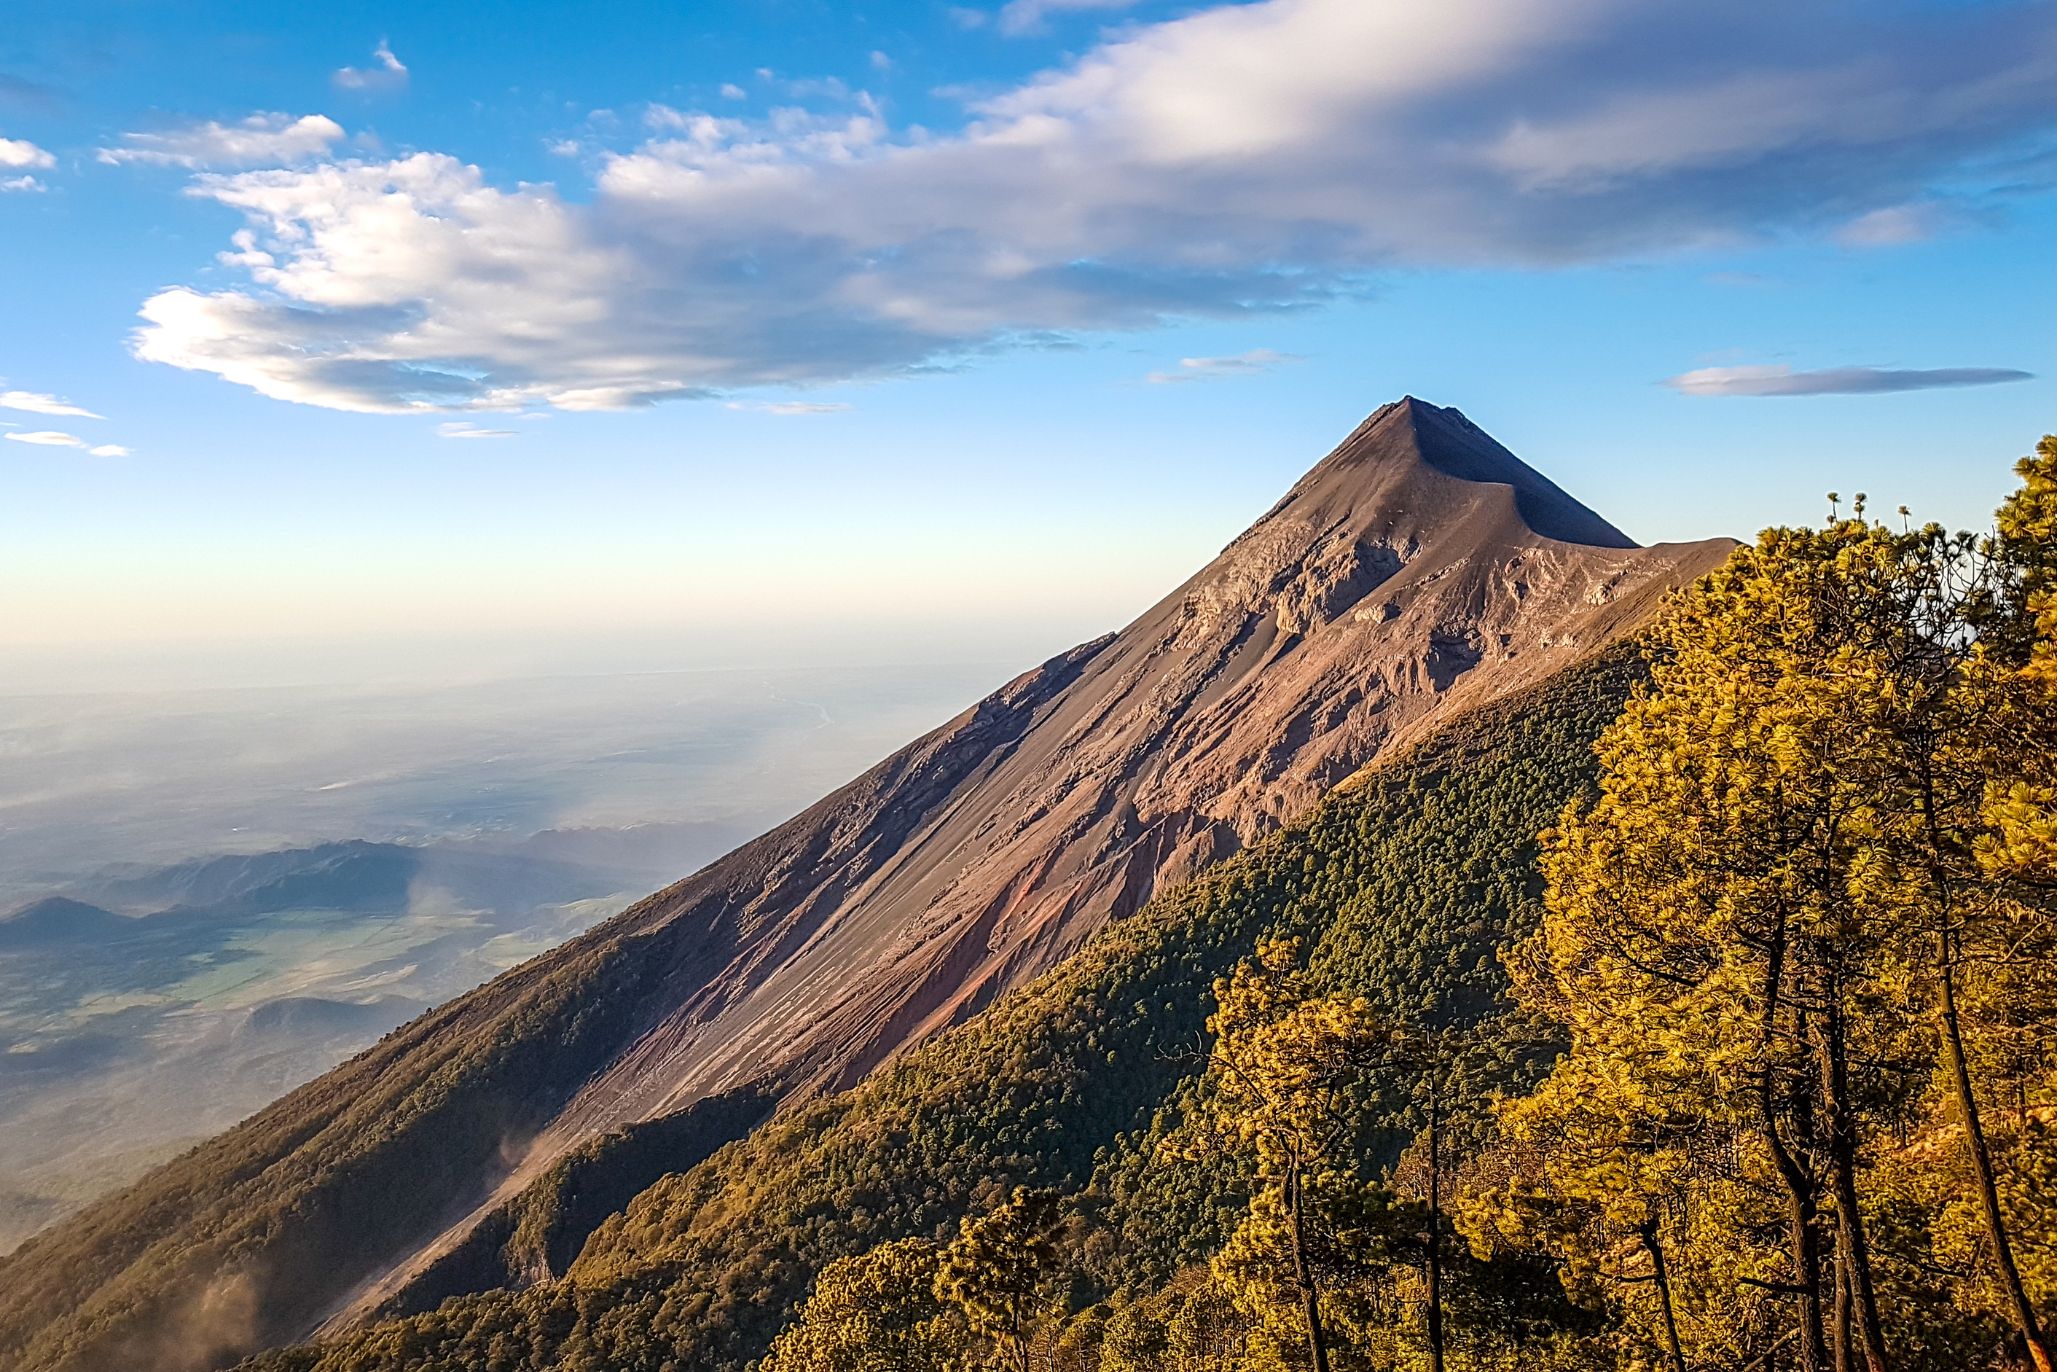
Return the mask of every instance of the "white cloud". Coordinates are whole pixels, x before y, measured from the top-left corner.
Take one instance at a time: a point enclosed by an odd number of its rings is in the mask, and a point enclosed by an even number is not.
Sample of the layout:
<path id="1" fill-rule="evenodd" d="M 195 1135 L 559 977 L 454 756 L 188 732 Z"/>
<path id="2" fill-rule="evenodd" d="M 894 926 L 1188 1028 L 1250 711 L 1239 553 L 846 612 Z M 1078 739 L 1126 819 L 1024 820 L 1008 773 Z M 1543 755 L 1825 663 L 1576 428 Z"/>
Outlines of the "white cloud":
<path id="1" fill-rule="evenodd" d="M 1668 379 L 1665 384 L 1682 393 L 1697 396 L 1794 396 L 1840 394 L 1872 394 L 1999 384 L 2032 379 L 2032 373 L 2014 369 L 1990 368 L 1896 369 L 1869 367 L 1849 367 L 1798 372 L 1785 365 L 1745 365 L 1697 369 Z"/>
<path id="2" fill-rule="evenodd" d="M 0 168 L 13 169 L 47 169 L 55 166 L 55 158 L 53 154 L 29 141 L 0 137 Z"/>
<path id="3" fill-rule="evenodd" d="M 87 440 L 68 432 L 53 430 L 35 430 L 31 431 L 7 432 L 0 436 L 10 441 L 37 446 L 83 450 L 96 457 L 124 457 L 132 455 L 129 448 L 113 443 L 92 444 Z M 42 412 L 62 414 L 76 414 L 87 417 L 98 418 L 76 408 L 60 408 Z M 47 400 L 48 397 L 32 397 L 30 399 Z M 20 395 L 17 391 L 8 395 Z"/>
<path id="4" fill-rule="evenodd" d="M 881 50 L 872 50 L 869 55 L 869 63 L 873 69 L 882 72 L 890 71 L 893 67 L 894 63 L 890 55 Z"/>
<path id="5" fill-rule="evenodd" d="M 1152 384 L 1175 384 L 1258 374 L 1301 360 L 1298 356 L 1269 349 L 1256 349 L 1239 355 L 1210 357 L 1189 357 L 1180 359 L 1176 370 L 1151 372 L 1144 380 Z"/>
<path id="6" fill-rule="evenodd" d="M 853 408 L 850 404 L 840 402 L 764 401 L 726 401 L 726 407 L 732 410 L 754 412 L 786 417 L 809 416 L 845 412 Z"/>
<path id="7" fill-rule="evenodd" d="M 734 83 L 724 83 L 719 89 L 719 95 L 724 99 L 733 101 L 747 99 L 747 93 L 742 87 Z"/>
<path id="8" fill-rule="evenodd" d="M 600 408 L 892 373 L 1023 341 L 1320 304 L 1393 267 L 1554 267 L 1834 231 L 1875 212 L 1947 195 L 1977 199 L 1980 159 L 2057 136 L 2057 6 L 1994 5 L 1929 12 L 1817 0 L 1790 7 L 1653 7 L 1630 0 L 1440 0 L 1434 7 L 1341 0 L 1252 0 L 1124 30 L 1072 62 L 977 103 L 958 132 L 896 131 L 861 92 L 834 114 L 786 105 L 751 119 L 651 106 L 642 144 L 602 158 L 593 187 L 494 186 L 479 169 L 442 154 L 198 177 L 193 190 L 244 216 L 235 283 L 207 291 L 176 285 L 145 302 L 138 356 L 223 377 L 280 399 L 351 409 Z"/>
<path id="9" fill-rule="evenodd" d="M 374 50 L 372 63 L 363 68 L 344 66 L 332 75 L 332 83 L 339 89 L 361 91 L 389 89 L 406 84 L 410 71 L 393 52 L 388 42 L 382 39 Z"/>
<path id="10" fill-rule="evenodd" d="M 232 168 L 271 163 L 294 163 L 320 157 L 345 136 L 338 123 L 321 114 L 296 118 L 282 113 L 257 113 L 231 125 L 212 120 L 160 132 L 134 132 L 123 134 L 121 146 L 101 149 L 97 156 L 102 163 L 117 164 L 136 162 L 192 168 Z"/>
<path id="11" fill-rule="evenodd" d="M 999 12 L 998 25 L 1001 32 L 1014 37 L 1043 29 L 1050 15 L 1064 12 L 1120 10 L 1133 6 L 1138 0 L 1010 0 Z"/>
<path id="12" fill-rule="evenodd" d="M 436 428 L 437 435 L 445 439 L 470 440 L 510 438 L 517 433 L 513 430 L 485 428 L 471 422 L 455 421 L 439 424 Z"/>
<path id="13" fill-rule="evenodd" d="M 0 193 L 40 193 L 46 190 L 45 184 L 34 176 L 24 175 L 0 180 Z"/>
<path id="14" fill-rule="evenodd" d="M 51 416 L 98 419 L 102 416 L 51 395 L 18 390 L 0 391 L 0 408 Z"/>

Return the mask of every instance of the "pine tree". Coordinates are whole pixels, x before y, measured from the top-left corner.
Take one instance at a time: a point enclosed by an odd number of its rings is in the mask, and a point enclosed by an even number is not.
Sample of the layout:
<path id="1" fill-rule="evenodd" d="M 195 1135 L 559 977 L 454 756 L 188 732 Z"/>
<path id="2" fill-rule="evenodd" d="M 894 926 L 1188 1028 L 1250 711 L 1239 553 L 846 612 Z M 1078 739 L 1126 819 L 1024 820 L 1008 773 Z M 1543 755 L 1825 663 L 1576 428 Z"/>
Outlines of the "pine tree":
<path id="1" fill-rule="evenodd" d="M 1890 740 L 1867 723 L 1873 676 L 1850 668 L 1849 617 L 1877 570 L 1898 556 L 1890 535 L 1852 518 L 1819 530 L 1773 530 L 1692 591 L 1653 629 L 1653 679 L 1601 740 L 1602 790 L 1592 806 L 1569 810 L 1545 852 L 1549 912 L 1535 938 L 1513 959 L 1516 979 L 1530 1006 L 1568 1025 L 1574 1047 L 1559 1077 L 1600 1082 L 1627 1069 L 1644 1077 L 1616 1097 L 1614 1153 L 1663 1157 L 1670 1138 L 1731 1129 L 1743 1143 L 1737 1166 L 1762 1172 L 1785 1196 L 1785 1271 L 1751 1279 L 1792 1298 L 1802 1366 L 1848 1365 L 1858 1350 L 1872 1372 L 1885 1368 L 1886 1352 L 1858 1183 L 1868 1113 L 1893 1086 L 1865 1066 L 1890 1057 L 1899 1021 L 1879 1011 L 1906 973 L 1865 898 L 1878 798 L 1851 781 Z M 1690 1121 L 1673 1121 L 1671 1104 L 1696 1099 Z M 1668 1074 L 1693 1088 L 1648 1095 Z M 1646 1205 L 1663 1199 L 1646 1184 Z"/>
<path id="2" fill-rule="evenodd" d="M 923 1239 L 906 1239 L 829 1263 L 819 1274 L 812 1293 L 792 1324 L 772 1343 L 761 1372 L 955 1372 L 968 1345 L 964 1324 L 936 1298 L 934 1288 L 943 1263 L 938 1246 Z"/>
<path id="3" fill-rule="evenodd" d="M 1058 1217 L 1059 1195 L 1055 1191 L 1018 1188 L 1010 1199 L 987 1215 L 969 1218 L 963 1224 L 958 1238 L 947 1247 L 934 1280 L 935 1294 L 961 1311 L 973 1332 L 988 1342 L 1002 1365 L 1027 1372 L 1028 1337 L 1037 1316 L 1048 1307 L 1045 1290 L 1057 1253 L 1051 1234 Z"/>
<path id="4" fill-rule="evenodd" d="M 1309 1366 L 1327 1372 L 1333 1348 L 1322 1297 L 1343 1301 L 1383 1278 L 1395 1264 L 1420 1262 L 1429 1280 L 1424 1310 L 1432 1369 L 1442 1366 L 1443 1344 L 1440 1273 L 1443 1218 L 1437 1205 L 1398 1199 L 1384 1184 L 1358 1176 L 1358 1088 L 1369 1070 L 1397 1065 L 1432 1083 L 1420 1050 L 1423 1037 L 1382 1022 L 1363 998 L 1315 995 L 1299 965 L 1299 941 L 1278 938 L 1261 943 L 1253 957 L 1215 985 L 1217 1009 L 1207 1024 L 1216 1037 L 1209 1061 L 1210 1127 L 1189 1149 L 1239 1152 L 1253 1160 L 1260 1184 L 1236 1233 L 1213 1261 L 1215 1279 L 1264 1331 L 1274 1310 L 1295 1308 Z"/>
<path id="5" fill-rule="evenodd" d="M 1725 1278 L 1791 1299 L 1802 1367 L 1885 1367 L 1888 1353 L 1863 1187 L 1891 1139 L 1930 1125 L 1954 1136 L 1984 1233 L 1983 1259 L 2023 1347 L 2040 1369 L 2049 1366 L 2032 1299 L 2019 1272 L 2002 1162 L 1985 1121 L 2009 1014 L 2049 1000 L 2050 909 L 2037 877 L 2055 875 L 2050 770 L 2057 743 L 2057 672 L 2044 676 L 2057 556 L 2057 443 L 2047 441 L 1991 542 L 1930 527 L 1892 531 L 1854 514 L 1816 530 L 1773 530 L 1684 597 L 1653 629 L 1653 678 L 1603 739 L 1600 797 L 1568 812 L 1545 852 L 1549 915 L 1511 964 L 1524 1003 L 1568 1027 L 1573 1049 L 1544 1088 L 1505 1114 L 1511 1136 L 1541 1149 L 1539 1190 L 1499 1219 L 1513 1229 L 1554 1207 L 1560 1228 L 1604 1250 L 1607 1236 L 1660 1235 L 1666 1213 L 1706 1214 L 1720 1178 L 1694 1162 L 1694 1147 L 1729 1136 L 1735 1175 L 1773 1180 L 1786 1199 L 1783 1271 L 1732 1271 Z M 1733 1306 L 1712 1293 L 1720 1263 L 1685 1244 L 1683 1273 L 1700 1308 Z M 2013 1086 L 2046 1069 L 2015 1037 Z M 1672 1365 L 1684 1362 L 1668 1300 L 1664 1320 Z M 1737 1233 L 1764 1232 L 1763 1220 L 1737 1214 Z M 1910 1067 L 1934 1063 L 1933 1093 Z"/>

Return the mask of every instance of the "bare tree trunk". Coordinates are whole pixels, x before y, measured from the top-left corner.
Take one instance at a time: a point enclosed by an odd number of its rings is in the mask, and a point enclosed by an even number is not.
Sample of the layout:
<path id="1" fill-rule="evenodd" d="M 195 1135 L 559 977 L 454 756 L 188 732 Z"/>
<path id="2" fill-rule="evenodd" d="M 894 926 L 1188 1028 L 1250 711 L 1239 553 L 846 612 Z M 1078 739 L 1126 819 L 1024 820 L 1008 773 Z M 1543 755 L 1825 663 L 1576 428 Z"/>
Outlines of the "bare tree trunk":
<path id="1" fill-rule="evenodd" d="M 1427 1257 L 1427 1329 L 1430 1348 L 1431 1372 L 1444 1372 L 1444 1334 L 1441 1290 L 1440 1123 L 1439 1085 L 1431 1069 L 1428 1092 L 1429 1194 L 1430 1222 Z"/>
<path id="2" fill-rule="evenodd" d="M 1831 987 L 1831 1001 L 1822 1018 L 1824 1031 L 1819 1038 L 1823 1090 L 1829 1111 L 1828 1132 L 1831 1184 L 1836 1209 L 1838 1256 L 1848 1307 L 1867 1372 L 1887 1372 L 1888 1363 L 1856 1185 L 1856 1126 L 1849 1099 L 1847 1052 L 1839 990 Z"/>
<path id="3" fill-rule="evenodd" d="M 1652 1262 L 1653 1282 L 1658 1293 L 1662 1325 L 1671 1372 L 1688 1372 L 1677 1323 L 1674 1303 L 1666 1259 L 1656 1233 L 1656 1221 L 1652 1219 L 1644 1224 L 1640 1234 L 1641 1240 Z"/>
<path id="4" fill-rule="evenodd" d="M 1936 1011 L 1952 1088 L 1964 1127 L 1966 1147 L 1979 1191 L 1984 1220 L 2002 1290 L 2012 1310 L 2015 1325 L 2036 1372 L 2052 1372 L 2052 1354 L 2024 1288 L 1998 1195 L 1993 1161 L 1966 1060 L 1955 982 L 1959 951 L 1955 928 L 1955 883 L 1944 856 L 1954 845 L 1948 841 L 1937 793 L 1935 735 L 1925 732 L 1917 749 L 1920 796 L 1931 890 L 1938 908 L 1937 948 L 1939 964 Z"/>
<path id="5" fill-rule="evenodd" d="M 1854 1363 L 1852 1328 L 1852 1306 L 1845 1257 L 1847 1250 L 1839 1235 L 1833 1258 L 1834 1266 L 1835 1292 L 1833 1316 L 1833 1353 L 1836 1372 L 1855 1372 Z"/>
<path id="6" fill-rule="evenodd" d="M 1946 927 L 1938 932 L 1940 965 L 1937 1009 L 1948 1069 L 1964 1129 L 1966 1147 L 1973 1168 L 1997 1271 L 2016 1325 L 2036 1372 L 2052 1372 L 2052 1355 L 2026 1293 L 2015 1258 L 1997 1192 L 1995 1172 L 1966 1060 L 1954 983 L 1956 951 L 1952 932 Z"/>
<path id="7" fill-rule="evenodd" d="M 1296 1157 L 1289 1163 L 1287 1183 L 1295 1280 L 1300 1290 L 1313 1372 L 1330 1372 L 1324 1333 L 1321 1324 L 1317 1293 L 1306 1261 L 1304 1219 L 1300 1160 Z"/>
<path id="8" fill-rule="evenodd" d="M 1822 1320 L 1821 1279 L 1818 1222 L 1818 1182 L 1808 1166 L 1804 1166 L 1782 1135 L 1775 1100 L 1772 1063 L 1777 1041 L 1777 1023 L 1782 997 L 1785 956 L 1784 927 L 1775 931 L 1768 948 L 1760 1047 L 1763 1061 L 1757 1084 L 1761 1122 L 1776 1168 L 1788 1191 L 1788 1236 L 1799 1301 L 1799 1326 L 1802 1372 L 1823 1372 L 1828 1365 Z M 1802 1090 L 1793 1102 L 1798 1146 L 1805 1152 L 1811 1152 L 1813 1141 L 1812 1099 Z M 1796 1026 L 1796 1038 L 1805 1042 L 1804 1013 Z"/>

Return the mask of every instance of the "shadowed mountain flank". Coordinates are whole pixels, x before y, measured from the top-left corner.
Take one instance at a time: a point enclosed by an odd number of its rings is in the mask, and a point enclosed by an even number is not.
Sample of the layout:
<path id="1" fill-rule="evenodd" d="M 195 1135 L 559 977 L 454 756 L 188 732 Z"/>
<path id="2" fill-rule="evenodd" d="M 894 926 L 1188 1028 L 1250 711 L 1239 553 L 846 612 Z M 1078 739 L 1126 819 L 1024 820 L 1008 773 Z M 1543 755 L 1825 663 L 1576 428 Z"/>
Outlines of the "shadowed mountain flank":
<path id="1" fill-rule="evenodd" d="M 119 934 L 131 925 L 127 918 L 90 904 L 61 896 L 52 896 L 32 903 L 0 919 L 0 950 L 58 946 L 91 942 Z"/>
<path id="2" fill-rule="evenodd" d="M 225 1136 L 0 1262 L 0 1305 L 38 1314 L 0 1317 L 0 1363 L 85 1370 L 148 1319 L 204 1298 L 231 1255 L 257 1312 L 208 1361 L 410 1304 L 409 1287 L 581 1143 L 744 1087 L 790 1101 L 843 1086 L 1056 964 L 1110 919 L 1281 826 L 1347 777 L 1452 717 L 1564 670 L 1638 626 L 1663 594 L 1722 561 L 1728 541 L 1640 548 L 1459 415 L 1410 398 L 1381 408 L 1207 566 L 1125 628 L 1031 670 L 791 820 L 585 935 L 429 1014 Z M 404 1166 L 430 1187 L 418 1204 L 357 1215 Z M 254 1208 L 232 1179 L 263 1175 L 266 1203 Z M 313 1209 L 323 1224 L 270 1223 L 275 1214 Z"/>

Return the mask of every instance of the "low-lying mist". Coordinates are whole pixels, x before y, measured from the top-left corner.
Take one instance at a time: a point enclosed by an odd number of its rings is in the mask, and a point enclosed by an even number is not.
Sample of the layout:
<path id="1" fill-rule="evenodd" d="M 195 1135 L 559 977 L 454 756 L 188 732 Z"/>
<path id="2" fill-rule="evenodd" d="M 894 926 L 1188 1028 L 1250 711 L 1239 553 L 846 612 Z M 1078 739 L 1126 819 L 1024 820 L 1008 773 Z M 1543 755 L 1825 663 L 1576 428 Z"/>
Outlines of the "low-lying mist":
<path id="1" fill-rule="evenodd" d="M 658 673 L 530 679 L 429 689 L 308 687 L 0 697 L 0 1251 L 151 1165 L 245 1116 L 429 1007 L 543 951 L 796 811 L 1006 678 L 1008 666 Z"/>

